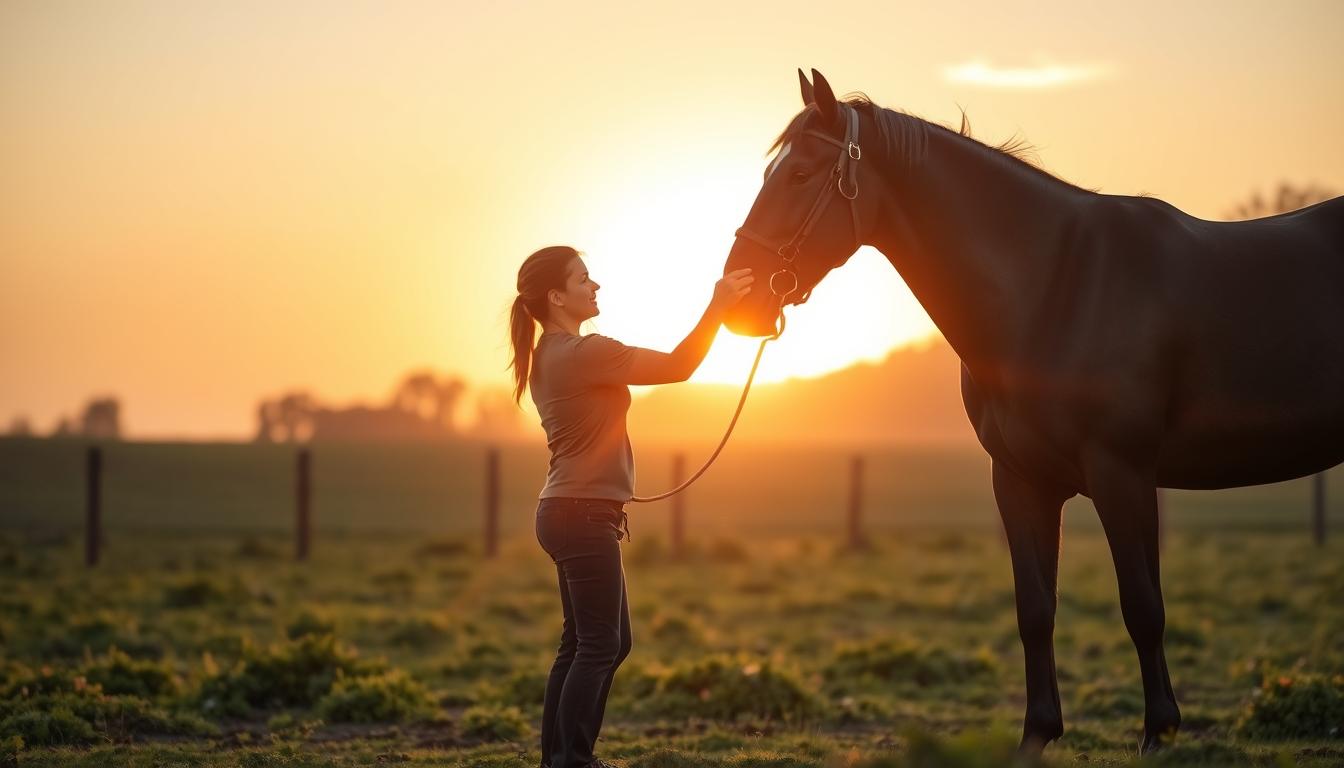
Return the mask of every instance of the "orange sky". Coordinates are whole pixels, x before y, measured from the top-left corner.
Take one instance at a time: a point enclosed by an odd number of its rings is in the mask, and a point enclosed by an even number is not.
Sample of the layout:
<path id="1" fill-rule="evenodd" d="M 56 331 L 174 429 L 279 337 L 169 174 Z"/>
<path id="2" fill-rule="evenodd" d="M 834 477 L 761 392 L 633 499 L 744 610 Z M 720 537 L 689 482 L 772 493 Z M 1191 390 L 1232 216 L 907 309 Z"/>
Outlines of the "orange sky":
<path id="1" fill-rule="evenodd" d="M 765 148 L 799 106 L 794 67 L 819 67 L 839 91 L 863 90 L 880 103 L 953 124 L 965 106 L 978 136 L 997 142 L 1018 131 L 1038 146 L 1043 166 L 1076 184 L 1115 193 L 1149 192 L 1199 216 L 1216 217 L 1252 191 L 1283 179 L 1344 189 L 1343 4 L 1327 1 L 1284 4 L 1130 2 L 1119 9 L 1098 4 L 849 4 L 842 15 L 816 3 L 560 4 L 40 2 L 0 4 L 0 361 L 0 428 L 22 413 L 43 433 L 95 393 L 120 395 L 125 429 L 133 436 L 248 437 L 257 397 L 304 386 L 330 401 L 382 400 L 403 372 L 422 365 L 460 373 L 481 386 L 507 384 L 505 315 L 520 260 L 542 244 L 569 243 L 585 251 L 604 298 L 595 329 L 629 343 L 670 349 L 697 319 L 760 180 Z M 884 352 L 931 329 L 928 320 L 881 256 L 865 249 L 790 316 L 790 334 L 765 354 L 762 379 L 817 373 Z M 755 344 L 723 333 L 699 377 L 742 381 Z"/>

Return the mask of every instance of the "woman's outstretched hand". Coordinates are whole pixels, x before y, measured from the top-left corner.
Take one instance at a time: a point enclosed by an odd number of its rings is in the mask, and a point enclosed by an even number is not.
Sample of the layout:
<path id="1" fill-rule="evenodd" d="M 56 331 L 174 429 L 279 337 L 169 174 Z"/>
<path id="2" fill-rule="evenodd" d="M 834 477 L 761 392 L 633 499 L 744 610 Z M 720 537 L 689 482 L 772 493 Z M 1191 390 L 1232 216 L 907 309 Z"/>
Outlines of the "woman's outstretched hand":
<path id="1" fill-rule="evenodd" d="M 725 274 L 715 285 L 711 306 L 721 311 L 725 311 L 735 305 L 749 292 L 754 279 L 749 268 L 743 268 Z"/>

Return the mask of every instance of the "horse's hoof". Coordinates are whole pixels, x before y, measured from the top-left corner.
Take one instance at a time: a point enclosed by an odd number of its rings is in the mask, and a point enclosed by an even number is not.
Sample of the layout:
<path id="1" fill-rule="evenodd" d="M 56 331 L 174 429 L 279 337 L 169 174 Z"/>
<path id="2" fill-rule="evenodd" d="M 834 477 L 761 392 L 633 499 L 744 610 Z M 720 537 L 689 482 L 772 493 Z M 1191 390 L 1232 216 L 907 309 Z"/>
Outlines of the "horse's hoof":
<path id="1" fill-rule="evenodd" d="M 1053 729 L 1042 731 L 1031 730 L 1025 731 L 1017 751 L 1019 756 L 1034 761 L 1040 759 L 1045 748 L 1050 742 L 1058 739 L 1062 732 L 1062 726 L 1057 732 Z"/>
<path id="2" fill-rule="evenodd" d="M 1150 713 L 1151 717 L 1145 719 L 1144 733 L 1140 751 L 1143 756 L 1170 745 L 1175 741 L 1181 720 L 1179 710 L 1172 706 L 1168 712 Z"/>
<path id="3" fill-rule="evenodd" d="M 1043 750 L 1048 742 L 1038 737 L 1032 736 L 1024 736 L 1016 752 L 1020 758 L 1031 761 L 1038 761 L 1042 756 Z"/>
<path id="4" fill-rule="evenodd" d="M 1174 743 L 1177 733 L 1177 727 L 1173 726 L 1162 729 L 1145 729 L 1145 731 L 1140 750 L 1140 755 L 1147 755 L 1160 750 Z"/>

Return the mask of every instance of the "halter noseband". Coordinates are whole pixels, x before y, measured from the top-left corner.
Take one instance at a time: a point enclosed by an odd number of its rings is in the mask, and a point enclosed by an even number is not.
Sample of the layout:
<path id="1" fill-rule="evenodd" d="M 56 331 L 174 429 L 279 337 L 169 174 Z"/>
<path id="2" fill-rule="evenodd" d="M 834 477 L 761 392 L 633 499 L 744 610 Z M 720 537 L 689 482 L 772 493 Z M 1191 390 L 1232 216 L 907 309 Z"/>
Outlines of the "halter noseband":
<path id="1" fill-rule="evenodd" d="M 744 225 L 735 232 L 736 236 L 748 239 L 778 254 L 783 260 L 783 266 L 770 276 L 770 288 L 780 299 L 781 308 L 787 296 L 797 290 L 799 283 L 797 274 L 793 269 L 792 264 L 804 242 L 820 219 L 831 199 L 832 186 L 829 182 L 823 186 L 801 225 L 790 240 L 782 243 L 753 231 Z M 810 129 L 802 132 L 838 147 L 840 151 L 831 175 L 835 179 L 834 190 L 849 202 L 853 225 L 856 250 L 861 245 L 858 210 L 855 202 L 858 195 L 857 164 L 861 157 L 861 150 L 858 142 L 859 118 L 857 110 L 846 104 L 839 104 L 846 117 L 846 129 L 844 141 L 839 141 L 823 132 Z M 796 304 L 805 303 L 811 292 L 810 288 Z M 787 282 L 784 278 L 792 281 L 787 290 L 781 290 Z"/>

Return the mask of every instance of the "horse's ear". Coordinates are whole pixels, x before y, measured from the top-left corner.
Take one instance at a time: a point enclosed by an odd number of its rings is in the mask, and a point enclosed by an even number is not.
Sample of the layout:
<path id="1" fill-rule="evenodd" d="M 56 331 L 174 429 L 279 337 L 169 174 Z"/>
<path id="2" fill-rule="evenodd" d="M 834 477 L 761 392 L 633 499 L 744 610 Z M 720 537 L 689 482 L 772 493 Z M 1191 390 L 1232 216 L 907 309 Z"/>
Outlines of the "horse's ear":
<path id="1" fill-rule="evenodd" d="M 814 102 L 813 87 L 800 67 L 797 71 L 799 80 L 802 99 L 804 107 Z"/>
<path id="2" fill-rule="evenodd" d="M 814 102 L 817 106 L 824 125 L 830 125 L 835 121 L 838 113 L 838 108 L 835 96 L 829 84 L 821 73 L 812 68 L 812 87 Z"/>

